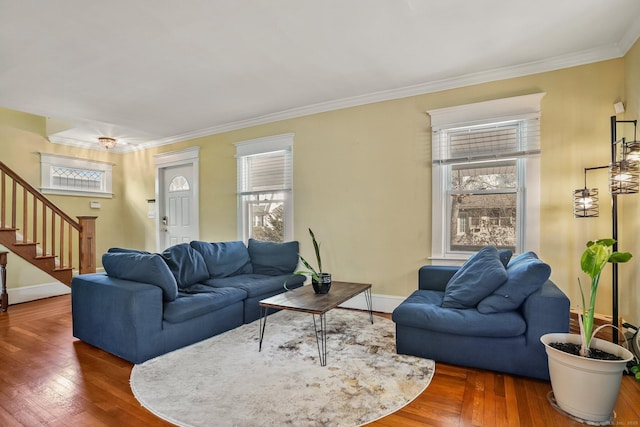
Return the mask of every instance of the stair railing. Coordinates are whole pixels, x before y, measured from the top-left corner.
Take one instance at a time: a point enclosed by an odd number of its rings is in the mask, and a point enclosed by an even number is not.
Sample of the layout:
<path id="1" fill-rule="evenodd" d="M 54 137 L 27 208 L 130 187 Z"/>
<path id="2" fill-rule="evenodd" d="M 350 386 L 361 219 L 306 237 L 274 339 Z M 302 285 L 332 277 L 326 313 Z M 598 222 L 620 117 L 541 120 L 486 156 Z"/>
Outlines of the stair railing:
<path id="1" fill-rule="evenodd" d="M 31 185 L 0 161 L 0 230 L 15 230 L 17 234 L 16 246 L 33 246 L 37 249 L 35 259 L 55 258 L 55 270 L 69 270 L 73 269 L 74 254 L 77 254 L 79 274 L 91 273 L 96 271 L 95 216 L 78 216 L 78 222 L 71 218 Z M 78 235 L 77 241 L 73 235 Z"/>

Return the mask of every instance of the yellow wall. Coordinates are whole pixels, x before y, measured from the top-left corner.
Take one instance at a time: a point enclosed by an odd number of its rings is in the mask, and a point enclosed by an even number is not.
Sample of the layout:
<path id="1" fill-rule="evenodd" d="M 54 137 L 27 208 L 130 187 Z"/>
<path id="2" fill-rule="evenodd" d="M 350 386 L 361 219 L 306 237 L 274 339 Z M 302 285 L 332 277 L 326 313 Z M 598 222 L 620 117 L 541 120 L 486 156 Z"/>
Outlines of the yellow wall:
<path id="1" fill-rule="evenodd" d="M 635 257 L 627 264 L 619 266 L 620 277 L 619 284 L 620 289 L 619 312 L 634 325 L 640 325 L 640 291 L 639 287 L 640 269 L 640 226 L 638 219 L 640 200 L 639 195 L 618 196 L 619 204 L 620 219 L 619 242 L 620 250 L 630 251 Z M 626 110 L 623 118 L 627 120 L 640 120 L 640 38 L 629 51 L 625 57 L 625 89 L 623 100 Z M 633 126 L 625 124 L 623 128 L 626 132 L 622 134 L 633 141 L 632 130 Z"/>
<path id="2" fill-rule="evenodd" d="M 431 251 L 431 129 L 427 110 L 545 91 L 542 102 L 541 213 L 541 246 L 538 255 L 552 266 L 552 278 L 570 297 L 575 305 L 579 300 L 577 278 L 581 275 L 578 261 L 586 240 L 610 236 L 610 216 L 607 212 L 606 172 L 595 171 L 589 174 L 589 186 L 599 186 L 603 211 L 599 219 L 574 219 L 572 215 L 572 192 L 583 185 L 583 168 L 607 164 L 609 160 L 609 118 L 613 113 L 613 103 L 622 99 L 629 106 L 626 118 L 630 118 L 632 103 L 637 117 L 639 80 L 624 78 L 631 72 L 638 76 L 638 45 L 627 55 L 633 60 L 618 59 L 551 72 L 334 111 L 262 125 L 113 157 L 115 175 L 121 176 L 113 203 L 100 211 L 98 240 L 102 248 L 117 245 L 155 250 L 154 221 L 147 218 L 146 200 L 154 196 L 155 177 L 154 154 L 175 151 L 196 145 L 200 147 L 200 238 L 207 241 L 236 239 L 236 166 L 234 142 L 289 132 L 294 132 L 294 233 L 304 255 L 312 252 L 306 228 L 313 228 L 322 245 L 323 261 L 335 279 L 372 282 L 374 294 L 405 296 L 415 289 L 418 266 L 428 264 Z M 633 322 L 640 319 L 638 299 L 636 293 L 633 298 L 621 298 L 621 314 Z M 609 280 L 604 276 L 598 312 L 610 313 Z M 635 223 L 638 205 L 625 202 L 623 221 Z M 630 295 L 631 281 L 621 282 L 621 295 Z M 121 222 L 112 230 L 102 223 Z M 629 268 L 637 275 L 640 263 Z M 110 209 L 118 209 L 117 214 L 109 215 Z M 89 205 L 84 198 L 79 205 Z"/>
<path id="3" fill-rule="evenodd" d="M 543 91 L 547 94 L 542 100 L 541 257 L 553 266 L 553 279 L 577 302 L 579 297 L 576 278 L 580 275 L 578 261 L 586 240 L 610 235 L 610 221 L 605 211 L 599 220 L 575 220 L 572 215 L 572 191 L 582 186 L 584 167 L 609 163 L 609 118 L 613 112 L 613 103 L 624 96 L 624 60 L 618 59 L 569 69 L 340 110 L 248 128 L 134 154 L 139 157 L 196 145 L 201 146 L 201 238 L 207 240 L 236 239 L 236 211 L 234 142 L 288 132 L 294 132 L 294 190 L 295 238 L 300 240 L 303 254 L 311 251 L 307 227 L 313 228 L 320 240 L 327 268 L 338 279 L 373 282 L 375 293 L 405 296 L 416 288 L 416 268 L 429 262 L 431 239 L 431 210 L 430 123 L 426 110 Z M 590 179 L 590 185 L 599 185 L 606 206 L 606 173 L 596 173 Z M 601 298 L 600 311 L 610 311 L 608 298 Z M 152 178 L 149 174 L 143 193 L 152 192 Z M 147 237 L 153 232 L 153 225 L 146 221 Z M 153 249 L 154 238 L 144 241 L 148 249 Z M 144 215 L 144 206 L 140 205 L 136 218 Z M 132 171 L 136 160 L 124 171 Z M 608 292 L 605 278 L 603 294 Z"/>
<path id="4" fill-rule="evenodd" d="M 0 160 L 36 188 L 40 187 L 40 153 L 43 152 L 113 163 L 114 167 L 113 190 L 115 197 L 111 199 L 49 195 L 47 197 L 73 218 L 83 215 L 97 215 L 97 252 L 103 254 L 109 247 L 119 245 L 123 236 L 128 235 L 122 232 L 121 212 L 128 212 L 122 197 L 123 187 L 120 155 L 114 155 L 103 151 L 91 150 L 50 143 L 46 138 L 46 122 L 45 118 L 0 108 Z M 19 288 L 28 286 L 56 282 L 53 278 L 32 267 L 13 253 L 9 253 L 7 271 L 7 288 Z M 90 209 L 90 200 L 99 200 L 102 206 L 100 210 Z"/>

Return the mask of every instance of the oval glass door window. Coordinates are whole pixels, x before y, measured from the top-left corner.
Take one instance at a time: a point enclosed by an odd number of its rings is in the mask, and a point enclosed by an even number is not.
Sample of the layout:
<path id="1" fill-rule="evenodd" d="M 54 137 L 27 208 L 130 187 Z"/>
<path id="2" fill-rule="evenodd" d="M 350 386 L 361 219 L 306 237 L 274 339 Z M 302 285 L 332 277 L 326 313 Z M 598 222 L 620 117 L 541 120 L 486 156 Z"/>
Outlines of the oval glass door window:
<path id="1" fill-rule="evenodd" d="M 188 181 L 184 176 L 180 175 L 178 175 L 173 178 L 170 183 L 168 191 L 170 192 L 185 191 L 189 190 L 190 186 Z"/>

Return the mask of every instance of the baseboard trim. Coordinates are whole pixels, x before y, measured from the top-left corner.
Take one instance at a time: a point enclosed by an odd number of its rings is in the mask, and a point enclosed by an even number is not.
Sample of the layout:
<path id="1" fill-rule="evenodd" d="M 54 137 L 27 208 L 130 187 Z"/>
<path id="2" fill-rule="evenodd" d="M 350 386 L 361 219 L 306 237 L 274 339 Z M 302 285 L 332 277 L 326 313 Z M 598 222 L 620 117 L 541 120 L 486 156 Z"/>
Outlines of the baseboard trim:
<path id="1" fill-rule="evenodd" d="M 372 307 L 374 311 L 386 313 L 390 313 L 405 299 L 404 297 L 387 295 L 373 294 L 372 297 Z M 347 308 L 351 308 L 364 310 L 368 309 L 365 296 L 362 293 L 357 295 L 353 298 L 340 305 L 340 307 Z"/>
<path id="2" fill-rule="evenodd" d="M 48 283 L 22 287 L 16 288 L 8 288 L 7 290 L 9 301 L 9 305 L 17 304 L 60 295 L 70 294 L 71 290 L 69 287 L 60 282 L 54 282 L 52 283 Z"/>

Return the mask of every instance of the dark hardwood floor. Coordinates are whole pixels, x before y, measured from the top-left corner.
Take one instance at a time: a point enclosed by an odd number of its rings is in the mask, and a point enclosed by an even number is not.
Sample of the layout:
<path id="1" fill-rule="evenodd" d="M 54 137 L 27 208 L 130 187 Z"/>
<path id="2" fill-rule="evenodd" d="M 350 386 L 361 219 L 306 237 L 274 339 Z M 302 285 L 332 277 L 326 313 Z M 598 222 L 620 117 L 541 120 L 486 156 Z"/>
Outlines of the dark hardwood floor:
<path id="1" fill-rule="evenodd" d="M 0 426 L 165 426 L 169 425 L 141 407 L 130 391 L 129 380 L 132 364 L 74 339 L 71 333 L 70 296 L 63 296 L 11 306 L 7 313 L 0 313 Z M 437 363 L 435 376 L 426 391 L 405 408 L 372 424 L 380 426 L 584 426 L 563 416 L 550 407 L 545 397 L 551 388 L 548 382 Z M 630 377 L 624 377 L 616 409 L 618 426 L 640 426 L 640 385 Z"/>

